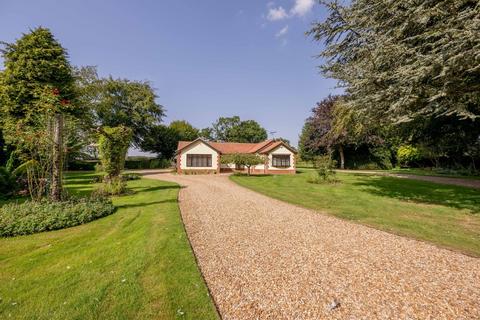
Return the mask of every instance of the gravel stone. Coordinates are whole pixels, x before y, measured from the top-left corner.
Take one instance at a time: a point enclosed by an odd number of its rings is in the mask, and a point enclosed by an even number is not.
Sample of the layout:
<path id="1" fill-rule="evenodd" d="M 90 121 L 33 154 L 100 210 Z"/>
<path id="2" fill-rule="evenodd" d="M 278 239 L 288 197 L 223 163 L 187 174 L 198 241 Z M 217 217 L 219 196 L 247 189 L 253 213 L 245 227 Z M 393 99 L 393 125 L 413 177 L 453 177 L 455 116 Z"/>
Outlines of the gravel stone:
<path id="1" fill-rule="evenodd" d="M 166 173 L 148 175 L 148 177 L 176 182 L 183 186 L 179 196 L 181 214 L 192 246 L 209 289 L 223 319 L 480 319 L 480 260 L 426 243 L 398 236 L 272 199 L 236 185 L 224 175 L 185 176 Z M 340 304 L 331 309 L 332 301 Z"/>

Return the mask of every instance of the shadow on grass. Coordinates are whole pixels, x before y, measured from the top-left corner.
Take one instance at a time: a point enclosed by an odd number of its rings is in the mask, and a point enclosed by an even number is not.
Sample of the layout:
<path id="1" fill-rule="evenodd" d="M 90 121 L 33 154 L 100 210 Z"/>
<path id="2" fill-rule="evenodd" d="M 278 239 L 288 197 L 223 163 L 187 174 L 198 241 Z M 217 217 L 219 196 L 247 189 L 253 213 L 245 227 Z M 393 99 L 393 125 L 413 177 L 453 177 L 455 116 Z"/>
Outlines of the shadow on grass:
<path id="1" fill-rule="evenodd" d="M 167 199 L 159 201 L 143 202 L 142 202 L 131 204 L 119 205 L 115 207 L 119 209 L 122 208 L 131 208 L 142 207 L 152 205 L 154 205 L 166 203 L 177 203 L 177 200 L 174 198 L 170 199 Z"/>
<path id="2" fill-rule="evenodd" d="M 480 213 L 480 192 L 475 189 L 450 185 L 444 185 L 428 182 L 388 177 L 373 177 L 357 176 L 357 181 L 353 185 L 361 186 L 365 192 L 380 196 L 393 198 L 406 201 L 421 203 L 442 205 L 459 209 L 464 209 L 469 210 L 474 214 Z"/>
<path id="3" fill-rule="evenodd" d="M 185 186 L 175 185 L 165 185 L 163 186 L 150 187 L 140 188 L 134 188 L 134 191 L 137 192 L 146 192 L 162 190 L 171 189 L 178 189 L 185 188 Z"/>

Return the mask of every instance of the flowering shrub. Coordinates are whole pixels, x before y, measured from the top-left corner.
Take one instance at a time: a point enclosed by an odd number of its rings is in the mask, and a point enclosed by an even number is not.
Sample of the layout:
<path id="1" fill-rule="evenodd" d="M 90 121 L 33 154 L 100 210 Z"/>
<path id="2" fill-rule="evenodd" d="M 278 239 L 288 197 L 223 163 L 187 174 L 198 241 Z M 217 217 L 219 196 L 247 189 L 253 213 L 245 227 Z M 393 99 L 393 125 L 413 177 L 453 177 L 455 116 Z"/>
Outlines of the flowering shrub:
<path id="1" fill-rule="evenodd" d="M 0 207 L 0 236 L 4 237 L 30 234 L 70 227 L 86 223 L 99 218 L 112 214 L 115 208 L 110 199 L 99 197 L 94 198 L 72 198 L 68 200 L 59 202 L 51 202 L 47 200 L 35 201 L 28 201 L 21 203 L 9 203 Z"/>

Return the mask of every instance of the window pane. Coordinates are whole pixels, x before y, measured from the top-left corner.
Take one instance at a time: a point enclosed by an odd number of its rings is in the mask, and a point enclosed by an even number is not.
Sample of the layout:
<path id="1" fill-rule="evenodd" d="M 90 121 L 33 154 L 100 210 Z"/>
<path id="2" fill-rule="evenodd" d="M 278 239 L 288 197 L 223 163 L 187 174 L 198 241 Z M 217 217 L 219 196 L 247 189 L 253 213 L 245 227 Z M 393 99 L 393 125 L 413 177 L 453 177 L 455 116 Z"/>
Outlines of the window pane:
<path id="1" fill-rule="evenodd" d="M 212 155 L 208 154 L 187 154 L 187 167 L 212 167 Z"/>
<path id="2" fill-rule="evenodd" d="M 290 167 L 290 155 L 272 155 L 272 165 L 275 167 Z"/>

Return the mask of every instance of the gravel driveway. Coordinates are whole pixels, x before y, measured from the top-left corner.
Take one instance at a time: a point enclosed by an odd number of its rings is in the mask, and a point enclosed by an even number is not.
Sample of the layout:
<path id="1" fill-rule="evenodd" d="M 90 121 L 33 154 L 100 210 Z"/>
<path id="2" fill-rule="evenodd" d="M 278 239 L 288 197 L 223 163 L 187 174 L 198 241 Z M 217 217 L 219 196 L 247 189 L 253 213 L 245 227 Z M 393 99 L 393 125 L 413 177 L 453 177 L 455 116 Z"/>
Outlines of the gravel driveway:
<path id="1" fill-rule="evenodd" d="M 269 198 L 236 185 L 225 176 L 184 176 L 169 174 L 148 175 L 148 177 L 177 182 L 185 187 L 180 192 L 180 207 L 188 235 L 206 281 L 223 319 L 480 319 L 480 260 L 427 244 L 383 232 Z"/>

